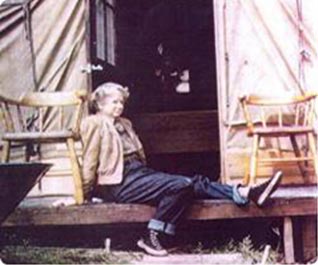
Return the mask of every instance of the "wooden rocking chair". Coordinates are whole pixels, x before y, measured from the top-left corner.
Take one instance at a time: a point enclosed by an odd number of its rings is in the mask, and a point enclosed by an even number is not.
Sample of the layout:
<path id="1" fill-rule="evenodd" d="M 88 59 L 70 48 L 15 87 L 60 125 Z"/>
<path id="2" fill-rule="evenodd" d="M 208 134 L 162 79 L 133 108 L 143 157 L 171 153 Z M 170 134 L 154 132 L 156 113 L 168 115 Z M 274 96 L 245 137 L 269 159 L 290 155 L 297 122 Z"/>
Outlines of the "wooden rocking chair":
<path id="1" fill-rule="evenodd" d="M 240 101 L 243 108 L 244 114 L 247 124 L 247 133 L 249 137 L 253 137 L 253 142 L 249 168 L 249 183 L 255 184 L 256 179 L 257 166 L 259 162 L 297 162 L 303 178 L 306 176 L 306 170 L 302 162 L 308 163 L 308 161 L 312 161 L 316 177 L 318 177 L 318 157 L 315 140 L 315 132 L 313 123 L 314 119 L 314 111 L 317 94 L 313 93 L 306 93 L 306 95 L 281 98 L 266 98 L 255 95 L 241 96 Z M 272 137 L 276 138 L 285 137 L 289 137 L 292 144 L 295 157 L 258 158 L 258 153 L 260 145 L 260 139 L 263 137 Z M 307 138 L 309 152 L 301 152 L 297 145 L 296 136 L 306 136 Z M 289 111 L 286 116 L 286 107 Z"/>
<path id="2" fill-rule="evenodd" d="M 26 151 L 25 160 L 29 161 L 30 157 L 29 146 L 33 144 L 50 143 L 65 142 L 67 146 L 71 163 L 73 177 L 75 188 L 75 199 L 78 204 L 83 203 L 83 198 L 81 172 L 78 159 L 75 150 L 75 141 L 79 139 L 79 128 L 81 120 L 83 105 L 86 95 L 85 91 L 80 90 L 69 92 L 37 92 L 27 93 L 21 100 L 15 100 L 4 97 L 0 95 L 0 104 L 2 112 L 2 120 L 4 121 L 5 131 L 2 136 L 3 146 L 2 161 L 7 163 L 10 159 L 10 150 L 14 143 L 24 146 L 26 146 Z M 49 113 L 54 113 L 58 117 L 57 122 L 57 128 L 52 129 L 43 122 Z M 66 128 L 65 115 L 66 110 L 70 112 L 72 117 L 71 125 Z M 36 126 L 36 130 L 30 131 L 30 124 L 32 124 L 32 118 L 30 120 L 30 113 Z M 29 115 L 28 123 L 26 118 Z"/>

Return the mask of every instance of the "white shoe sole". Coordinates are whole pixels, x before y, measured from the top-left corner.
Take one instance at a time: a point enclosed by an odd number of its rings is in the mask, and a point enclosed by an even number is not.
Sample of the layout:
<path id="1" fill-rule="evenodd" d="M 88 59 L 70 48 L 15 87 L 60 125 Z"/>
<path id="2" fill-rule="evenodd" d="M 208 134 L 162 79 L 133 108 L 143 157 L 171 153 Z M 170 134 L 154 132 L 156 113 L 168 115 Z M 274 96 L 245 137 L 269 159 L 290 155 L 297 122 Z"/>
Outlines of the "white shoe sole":
<path id="1" fill-rule="evenodd" d="M 163 249 L 164 250 L 155 250 L 151 248 L 148 245 L 147 246 L 141 238 L 139 241 L 138 239 L 137 246 L 140 247 L 142 249 L 147 253 L 153 256 L 167 256 L 168 254 L 168 252 L 167 251 Z"/>
<path id="2" fill-rule="evenodd" d="M 268 197 L 270 196 L 277 186 L 277 185 L 280 181 L 282 177 L 282 173 L 283 172 L 279 171 L 278 172 L 277 171 L 271 181 L 263 192 L 260 196 L 258 200 L 257 199 L 257 204 L 260 206 L 262 206 Z"/>

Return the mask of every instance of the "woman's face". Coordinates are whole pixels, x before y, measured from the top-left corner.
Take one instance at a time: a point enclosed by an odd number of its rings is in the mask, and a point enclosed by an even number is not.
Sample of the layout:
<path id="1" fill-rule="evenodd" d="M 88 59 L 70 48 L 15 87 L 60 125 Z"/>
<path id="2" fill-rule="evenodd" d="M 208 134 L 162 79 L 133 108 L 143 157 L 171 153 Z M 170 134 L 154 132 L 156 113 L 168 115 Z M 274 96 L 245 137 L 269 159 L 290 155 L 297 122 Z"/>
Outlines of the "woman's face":
<path id="1" fill-rule="evenodd" d="M 116 118 L 120 116 L 123 112 L 124 108 L 124 99 L 123 95 L 119 92 L 117 93 L 113 93 L 109 95 L 106 96 L 103 100 L 100 106 L 100 113 L 112 118 Z"/>

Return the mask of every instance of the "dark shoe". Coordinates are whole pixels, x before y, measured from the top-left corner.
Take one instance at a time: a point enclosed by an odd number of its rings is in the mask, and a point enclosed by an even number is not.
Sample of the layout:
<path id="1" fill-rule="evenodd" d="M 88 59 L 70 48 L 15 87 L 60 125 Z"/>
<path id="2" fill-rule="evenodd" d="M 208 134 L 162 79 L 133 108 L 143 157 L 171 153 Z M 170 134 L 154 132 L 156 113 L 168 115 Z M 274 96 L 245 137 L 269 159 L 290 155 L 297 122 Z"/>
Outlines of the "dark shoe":
<path id="1" fill-rule="evenodd" d="M 168 253 L 161 245 L 159 239 L 159 232 L 153 230 L 149 230 L 149 234 L 147 238 L 141 239 L 137 242 L 137 245 L 147 253 L 154 256 L 164 256 L 168 255 Z"/>
<path id="2" fill-rule="evenodd" d="M 262 207 L 268 199 L 272 193 L 276 190 L 281 180 L 283 175 L 282 171 L 278 171 L 267 181 L 261 184 L 251 187 L 248 198 L 253 201 L 257 206 Z"/>

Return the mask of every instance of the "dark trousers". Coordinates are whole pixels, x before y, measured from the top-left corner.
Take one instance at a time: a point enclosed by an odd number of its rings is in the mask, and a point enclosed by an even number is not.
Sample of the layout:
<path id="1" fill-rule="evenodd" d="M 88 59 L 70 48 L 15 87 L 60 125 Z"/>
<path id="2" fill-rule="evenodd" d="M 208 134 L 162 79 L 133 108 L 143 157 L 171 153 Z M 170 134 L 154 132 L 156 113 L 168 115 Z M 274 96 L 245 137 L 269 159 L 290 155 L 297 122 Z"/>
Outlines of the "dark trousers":
<path id="1" fill-rule="evenodd" d="M 197 175 L 192 178 L 179 175 L 175 175 L 157 171 L 147 167 L 137 160 L 125 163 L 124 172 L 124 178 L 123 182 L 117 185 L 97 186 L 95 195 L 102 198 L 106 198 L 119 203 L 141 203 L 156 206 L 157 209 L 155 214 L 148 224 L 148 228 L 163 232 L 169 234 L 174 234 L 176 227 L 181 220 L 186 211 L 194 199 L 209 199 L 213 198 L 220 199 L 230 199 L 239 204 L 244 204 L 248 201 L 238 195 L 237 191 L 233 186 L 225 185 L 211 181 L 205 176 Z"/>

